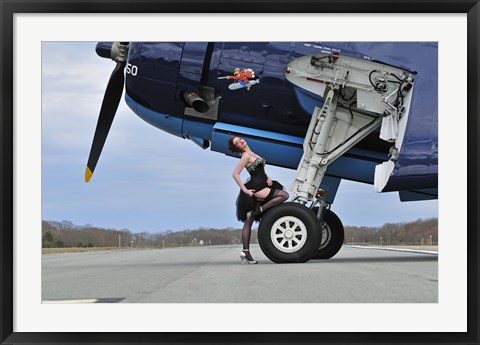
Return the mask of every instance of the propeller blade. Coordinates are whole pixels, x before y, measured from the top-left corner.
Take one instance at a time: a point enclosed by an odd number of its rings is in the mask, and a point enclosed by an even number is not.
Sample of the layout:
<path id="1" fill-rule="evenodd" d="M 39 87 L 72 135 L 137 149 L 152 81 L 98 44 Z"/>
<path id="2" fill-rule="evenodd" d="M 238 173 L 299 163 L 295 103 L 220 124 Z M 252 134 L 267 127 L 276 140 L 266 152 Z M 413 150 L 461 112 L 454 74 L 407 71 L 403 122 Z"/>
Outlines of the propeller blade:
<path id="1" fill-rule="evenodd" d="M 125 78 L 124 73 L 125 62 L 119 61 L 112 73 L 107 86 L 102 104 L 92 145 L 85 173 L 85 181 L 89 182 L 92 176 L 102 150 L 120 102 L 123 91 Z"/>

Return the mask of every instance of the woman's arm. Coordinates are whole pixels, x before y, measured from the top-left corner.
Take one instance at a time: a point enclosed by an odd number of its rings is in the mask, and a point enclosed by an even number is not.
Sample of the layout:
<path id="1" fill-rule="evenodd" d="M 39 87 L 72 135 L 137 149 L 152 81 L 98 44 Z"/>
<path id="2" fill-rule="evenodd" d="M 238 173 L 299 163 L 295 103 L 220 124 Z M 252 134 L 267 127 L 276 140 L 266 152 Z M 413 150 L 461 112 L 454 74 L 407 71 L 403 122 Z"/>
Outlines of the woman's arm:
<path id="1" fill-rule="evenodd" d="M 268 186 L 271 186 L 273 183 L 270 177 L 267 176 L 267 181 L 266 182 Z"/>
<path id="2" fill-rule="evenodd" d="M 242 191 L 250 196 L 252 196 L 255 191 L 253 190 L 248 190 L 243 183 L 242 178 L 241 180 L 240 174 L 241 172 L 248 162 L 250 157 L 249 158 L 248 154 L 244 154 L 235 168 L 232 175 L 235 181 Z"/>

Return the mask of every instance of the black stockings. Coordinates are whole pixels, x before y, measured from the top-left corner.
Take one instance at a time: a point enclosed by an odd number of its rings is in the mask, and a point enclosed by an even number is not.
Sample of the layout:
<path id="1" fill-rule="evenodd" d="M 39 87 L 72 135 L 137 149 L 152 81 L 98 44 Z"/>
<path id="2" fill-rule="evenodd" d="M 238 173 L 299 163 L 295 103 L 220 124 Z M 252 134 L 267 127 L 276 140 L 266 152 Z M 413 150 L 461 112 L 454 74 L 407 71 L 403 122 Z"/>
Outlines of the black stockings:
<path id="1" fill-rule="evenodd" d="M 254 221 L 254 219 L 247 219 L 244 223 L 242 230 L 242 235 L 243 249 L 245 250 L 249 250 L 250 239 L 251 235 L 251 228 Z"/>
<path id="2" fill-rule="evenodd" d="M 272 199 L 271 199 L 261 206 L 263 211 L 264 211 L 287 200 L 289 196 L 288 193 L 282 190 L 275 190 Z M 250 242 L 251 234 L 251 229 L 254 219 L 247 219 L 244 223 L 242 230 L 242 235 L 243 249 L 248 251 Z M 248 252 L 246 252 L 247 257 L 249 257 L 249 260 L 253 260 Z"/>
<path id="3" fill-rule="evenodd" d="M 274 191 L 274 193 L 272 199 L 271 199 L 264 204 L 262 206 L 262 210 L 264 211 L 285 201 L 288 199 L 289 195 L 288 193 L 282 190 L 277 190 Z"/>

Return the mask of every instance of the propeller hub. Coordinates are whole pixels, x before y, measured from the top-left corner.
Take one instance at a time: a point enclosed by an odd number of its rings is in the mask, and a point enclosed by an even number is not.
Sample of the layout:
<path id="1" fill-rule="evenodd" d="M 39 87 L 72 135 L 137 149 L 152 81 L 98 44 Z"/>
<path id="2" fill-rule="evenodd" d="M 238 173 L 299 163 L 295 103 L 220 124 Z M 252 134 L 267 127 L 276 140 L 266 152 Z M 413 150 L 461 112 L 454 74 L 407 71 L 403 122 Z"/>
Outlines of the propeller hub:
<path id="1" fill-rule="evenodd" d="M 122 62 L 122 63 L 127 61 L 128 51 L 129 47 L 129 43 L 123 42 L 113 42 L 111 50 L 111 59 L 116 62 Z"/>

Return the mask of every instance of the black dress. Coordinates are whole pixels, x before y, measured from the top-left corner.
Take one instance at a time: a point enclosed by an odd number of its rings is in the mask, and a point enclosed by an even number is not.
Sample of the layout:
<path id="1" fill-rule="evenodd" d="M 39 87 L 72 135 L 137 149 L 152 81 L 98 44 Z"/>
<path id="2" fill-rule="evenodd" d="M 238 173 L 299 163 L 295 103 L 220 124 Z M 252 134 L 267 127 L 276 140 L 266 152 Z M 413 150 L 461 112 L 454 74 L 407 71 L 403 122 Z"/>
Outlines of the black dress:
<path id="1" fill-rule="evenodd" d="M 245 168 L 250 173 L 250 177 L 245 184 L 245 188 L 254 190 L 257 192 L 265 188 L 270 188 L 271 190 L 267 197 L 263 201 L 259 201 L 254 197 L 249 196 L 241 190 L 240 191 L 236 201 L 237 211 L 237 220 L 244 222 L 247 218 L 247 213 L 255 209 L 259 202 L 262 205 L 273 198 L 275 190 L 283 190 L 284 187 L 277 181 L 273 181 L 271 186 L 267 186 L 267 180 L 268 178 L 264 170 L 266 161 L 262 158 L 257 158 L 250 166 Z"/>

